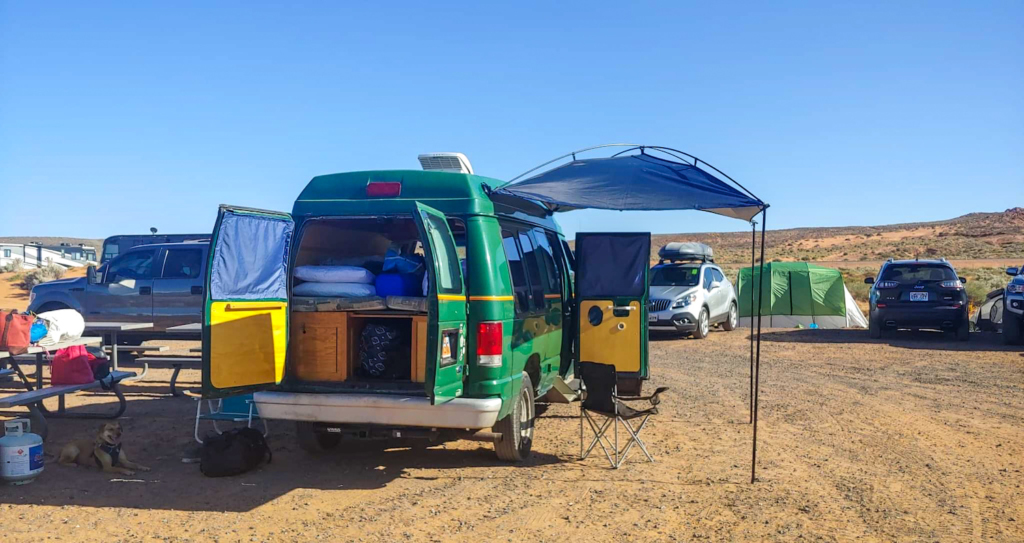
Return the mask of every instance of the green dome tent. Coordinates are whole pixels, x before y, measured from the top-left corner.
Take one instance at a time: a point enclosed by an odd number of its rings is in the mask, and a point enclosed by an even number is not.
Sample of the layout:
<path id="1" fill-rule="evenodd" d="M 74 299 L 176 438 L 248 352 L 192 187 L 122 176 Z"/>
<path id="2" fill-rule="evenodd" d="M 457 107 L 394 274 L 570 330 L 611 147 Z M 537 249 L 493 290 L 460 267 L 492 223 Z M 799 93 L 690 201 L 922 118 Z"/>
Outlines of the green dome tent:
<path id="1" fill-rule="evenodd" d="M 801 262 L 771 262 L 764 265 L 765 274 L 762 285 L 765 296 L 760 301 L 763 321 L 771 328 L 791 328 L 801 325 L 807 327 L 813 324 L 820 328 L 868 328 L 868 322 L 847 289 L 838 270 Z M 749 326 L 752 314 L 756 319 L 758 291 L 751 288 L 759 278 L 759 268 L 753 268 L 753 281 L 750 267 L 740 269 L 738 281 L 738 296 L 741 326 Z M 753 312 L 751 302 L 753 293 Z"/>

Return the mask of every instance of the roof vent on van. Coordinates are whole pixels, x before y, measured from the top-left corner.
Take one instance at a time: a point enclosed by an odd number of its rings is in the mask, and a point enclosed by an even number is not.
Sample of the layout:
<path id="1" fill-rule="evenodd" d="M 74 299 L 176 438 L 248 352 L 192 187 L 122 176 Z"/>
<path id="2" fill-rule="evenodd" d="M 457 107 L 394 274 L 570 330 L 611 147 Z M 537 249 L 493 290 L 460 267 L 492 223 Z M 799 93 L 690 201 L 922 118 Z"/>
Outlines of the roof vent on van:
<path id="1" fill-rule="evenodd" d="M 441 171 L 458 173 L 473 174 L 474 172 L 469 160 L 463 153 L 452 153 L 430 153 L 418 155 L 418 159 L 424 171 Z"/>

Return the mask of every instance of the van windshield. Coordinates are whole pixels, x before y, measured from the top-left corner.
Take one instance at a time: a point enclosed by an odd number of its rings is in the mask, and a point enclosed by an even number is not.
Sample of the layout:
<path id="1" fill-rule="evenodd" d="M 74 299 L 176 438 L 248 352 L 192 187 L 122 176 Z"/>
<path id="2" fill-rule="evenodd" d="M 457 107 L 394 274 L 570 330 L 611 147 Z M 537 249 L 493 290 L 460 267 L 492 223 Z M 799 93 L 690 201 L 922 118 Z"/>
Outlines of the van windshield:
<path id="1" fill-rule="evenodd" d="M 911 284 L 937 282 L 958 279 L 952 269 L 947 266 L 932 264 L 899 264 L 888 266 L 885 270 L 881 279 L 883 281 L 895 281 L 901 284 Z"/>
<path id="2" fill-rule="evenodd" d="M 700 279 L 700 272 L 699 267 L 691 266 L 674 266 L 670 267 L 655 267 L 652 271 L 650 279 L 651 286 L 698 286 Z"/>

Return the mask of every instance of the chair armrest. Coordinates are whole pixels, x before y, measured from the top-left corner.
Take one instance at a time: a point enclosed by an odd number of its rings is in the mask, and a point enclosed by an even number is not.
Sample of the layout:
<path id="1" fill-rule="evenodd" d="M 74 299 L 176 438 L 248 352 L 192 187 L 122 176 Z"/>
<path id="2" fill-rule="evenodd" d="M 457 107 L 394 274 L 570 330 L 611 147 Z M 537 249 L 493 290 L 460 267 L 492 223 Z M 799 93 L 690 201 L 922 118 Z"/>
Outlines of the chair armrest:
<path id="1" fill-rule="evenodd" d="M 616 400 L 627 401 L 635 401 L 648 400 L 654 405 L 658 404 L 660 401 L 659 395 L 669 390 L 669 387 L 658 387 L 653 394 L 646 396 L 615 396 Z"/>

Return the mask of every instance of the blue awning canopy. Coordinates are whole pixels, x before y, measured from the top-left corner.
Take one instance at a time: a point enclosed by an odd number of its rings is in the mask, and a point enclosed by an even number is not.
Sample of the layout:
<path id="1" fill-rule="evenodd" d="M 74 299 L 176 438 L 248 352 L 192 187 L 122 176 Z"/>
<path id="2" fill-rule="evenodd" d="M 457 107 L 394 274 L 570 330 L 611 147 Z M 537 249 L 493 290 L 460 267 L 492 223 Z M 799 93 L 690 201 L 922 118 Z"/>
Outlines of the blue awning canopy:
<path id="1" fill-rule="evenodd" d="M 524 180 L 499 187 L 496 192 L 541 202 L 554 212 L 578 209 L 641 210 L 700 210 L 748 221 L 768 206 L 763 201 L 727 183 L 696 165 L 667 160 L 644 153 L 642 149 L 639 154 L 574 160 Z"/>

